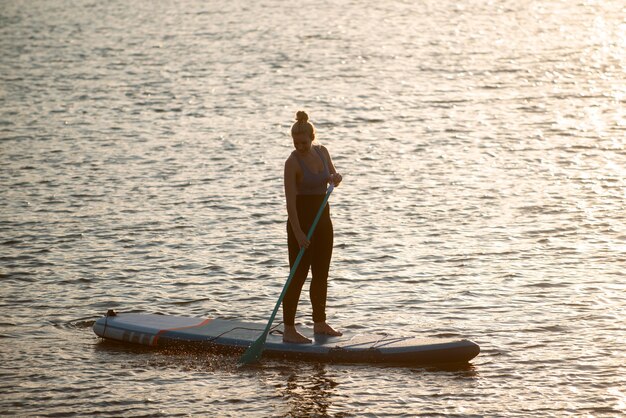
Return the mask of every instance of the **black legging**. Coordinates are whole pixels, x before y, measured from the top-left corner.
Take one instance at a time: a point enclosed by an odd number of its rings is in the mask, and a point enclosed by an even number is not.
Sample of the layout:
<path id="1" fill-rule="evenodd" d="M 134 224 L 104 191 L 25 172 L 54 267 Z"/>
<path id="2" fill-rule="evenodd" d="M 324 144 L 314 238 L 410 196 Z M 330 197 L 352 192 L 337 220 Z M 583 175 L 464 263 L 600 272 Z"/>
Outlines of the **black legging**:
<path id="1" fill-rule="evenodd" d="M 330 216 L 329 205 L 327 204 L 317 225 L 308 248 L 306 249 L 284 297 L 283 304 L 283 321 L 285 325 L 294 325 L 295 317 L 298 303 L 303 285 L 307 277 L 310 267 L 312 274 L 312 279 L 310 287 L 310 297 L 313 310 L 313 322 L 326 322 L 326 314 L 327 282 L 333 247 L 333 228 Z M 302 231 L 307 234 L 324 199 L 325 195 L 297 195 L 296 202 L 298 217 Z M 287 225 L 288 244 L 290 269 L 293 265 L 300 250 L 297 240 L 288 220 Z"/>

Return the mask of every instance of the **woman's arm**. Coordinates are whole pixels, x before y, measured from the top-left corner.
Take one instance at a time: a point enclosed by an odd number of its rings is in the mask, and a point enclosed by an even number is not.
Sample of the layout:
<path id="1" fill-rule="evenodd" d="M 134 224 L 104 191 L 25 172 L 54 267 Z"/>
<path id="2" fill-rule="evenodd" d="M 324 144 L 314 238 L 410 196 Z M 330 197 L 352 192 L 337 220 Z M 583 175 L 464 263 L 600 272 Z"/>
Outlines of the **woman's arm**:
<path id="1" fill-rule="evenodd" d="M 300 226 L 297 210 L 296 200 L 297 192 L 297 170 L 295 162 L 292 158 L 288 158 L 285 163 L 284 174 L 284 184 L 287 210 L 288 214 L 288 219 L 300 247 L 307 248 L 310 243 Z"/>
<path id="2" fill-rule="evenodd" d="M 337 172 L 335 167 L 330 156 L 329 152 L 326 147 L 322 146 L 321 147 L 321 148 L 327 160 L 330 174 L 330 177 L 328 181 L 333 183 L 336 187 L 340 184 L 342 180 L 342 175 Z"/>

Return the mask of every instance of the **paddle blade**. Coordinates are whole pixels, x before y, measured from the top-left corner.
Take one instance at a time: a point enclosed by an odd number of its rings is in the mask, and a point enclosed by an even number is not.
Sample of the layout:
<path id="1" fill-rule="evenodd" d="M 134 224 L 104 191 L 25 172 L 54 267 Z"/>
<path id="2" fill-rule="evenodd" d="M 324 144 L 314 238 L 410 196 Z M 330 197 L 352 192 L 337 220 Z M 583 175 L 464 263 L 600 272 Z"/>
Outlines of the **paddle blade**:
<path id="1" fill-rule="evenodd" d="M 256 363 L 258 362 L 262 354 L 264 347 L 267 334 L 263 333 L 255 342 L 253 342 L 243 354 L 239 360 L 239 365 L 244 365 Z"/>

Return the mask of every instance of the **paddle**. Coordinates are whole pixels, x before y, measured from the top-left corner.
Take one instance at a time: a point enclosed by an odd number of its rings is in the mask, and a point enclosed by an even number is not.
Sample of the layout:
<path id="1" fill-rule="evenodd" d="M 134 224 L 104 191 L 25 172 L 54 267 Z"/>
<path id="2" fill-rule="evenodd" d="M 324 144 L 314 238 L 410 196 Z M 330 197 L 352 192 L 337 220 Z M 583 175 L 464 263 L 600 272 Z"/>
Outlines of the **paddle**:
<path id="1" fill-rule="evenodd" d="M 283 288 L 280 296 L 269 319 L 267 326 L 259 338 L 248 347 L 239 360 L 239 364 L 249 364 L 258 362 L 263 351 L 266 339 L 271 327 L 271 325 L 284 298 L 286 292 L 305 251 L 305 247 L 301 247 L 297 257 L 290 271 L 289 276 Z M 331 183 L 328 188 L 325 197 L 309 230 L 306 238 L 310 241 L 311 239 L 317 224 L 323 212 L 329 198 L 335 186 Z"/>

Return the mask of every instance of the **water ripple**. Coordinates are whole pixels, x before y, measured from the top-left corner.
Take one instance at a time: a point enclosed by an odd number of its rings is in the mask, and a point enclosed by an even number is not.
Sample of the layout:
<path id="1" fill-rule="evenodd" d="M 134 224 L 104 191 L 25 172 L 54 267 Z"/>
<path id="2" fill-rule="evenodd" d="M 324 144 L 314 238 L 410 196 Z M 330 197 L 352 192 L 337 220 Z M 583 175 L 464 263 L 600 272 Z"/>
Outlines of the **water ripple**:
<path id="1" fill-rule="evenodd" d="M 31 2 L 27 8 L 9 0 L 0 12 L 0 286 L 2 378 L 0 408 L 5 415 L 266 415 L 287 416 L 320 415 L 506 416 L 621 415 L 626 409 L 620 378 L 625 291 L 622 278 L 626 240 L 624 195 L 626 158 L 623 116 L 623 5 L 616 1 L 574 3 L 527 1 L 469 4 L 445 1 L 301 4 L 303 16 L 278 1 L 250 2 L 132 3 Z M 271 362 L 249 371 L 237 370 L 234 358 L 198 353 L 151 350 L 99 342 L 89 328 L 106 309 L 266 321 L 288 273 L 282 179 L 283 161 L 290 151 L 289 122 L 299 107 L 308 110 L 345 181 L 332 197 L 335 244 L 329 289 L 329 315 L 343 330 L 476 339 L 482 354 L 466 367 L 417 369 Z M 298 321 L 310 327 L 311 308 L 304 291 Z"/>

